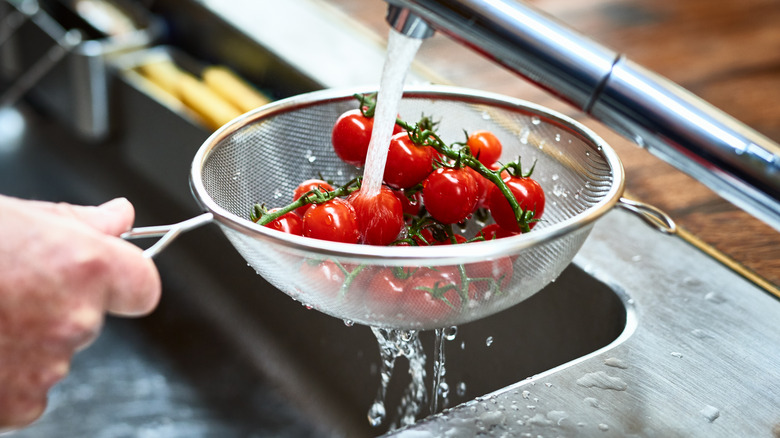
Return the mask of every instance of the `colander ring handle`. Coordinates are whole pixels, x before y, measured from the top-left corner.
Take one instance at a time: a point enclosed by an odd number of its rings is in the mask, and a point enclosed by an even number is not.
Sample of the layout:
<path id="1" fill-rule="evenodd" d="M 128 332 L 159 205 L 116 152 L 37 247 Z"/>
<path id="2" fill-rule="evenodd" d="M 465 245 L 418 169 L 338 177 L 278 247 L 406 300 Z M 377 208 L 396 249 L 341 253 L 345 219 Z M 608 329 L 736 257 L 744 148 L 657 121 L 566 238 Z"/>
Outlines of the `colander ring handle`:
<path id="1" fill-rule="evenodd" d="M 621 197 L 618 202 L 618 206 L 637 215 L 648 224 L 665 234 L 676 234 L 677 230 L 676 224 L 670 216 L 656 207 L 642 202 Z"/>
<path id="2" fill-rule="evenodd" d="M 182 233 L 212 222 L 214 219 L 214 215 L 208 212 L 184 221 L 168 225 L 133 228 L 119 236 L 123 239 L 128 240 L 145 238 L 162 237 L 142 253 L 146 257 L 153 258 L 169 245 L 172 241 Z"/>

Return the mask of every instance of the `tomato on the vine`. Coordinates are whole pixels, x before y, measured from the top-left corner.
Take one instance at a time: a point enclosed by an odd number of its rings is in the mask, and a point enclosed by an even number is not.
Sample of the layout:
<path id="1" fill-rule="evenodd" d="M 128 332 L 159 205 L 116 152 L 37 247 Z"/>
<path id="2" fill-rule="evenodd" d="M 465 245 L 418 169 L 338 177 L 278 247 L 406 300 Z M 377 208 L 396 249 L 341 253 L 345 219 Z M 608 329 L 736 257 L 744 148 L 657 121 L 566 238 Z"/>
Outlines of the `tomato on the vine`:
<path id="1" fill-rule="evenodd" d="M 459 234 L 453 234 L 452 236 L 444 240 L 437 241 L 433 244 L 436 245 L 446 245 L 459 244 L 466 243 L 468 239 L 464 236 Z"/>
<path id="2" fill-rule="evenodd" d="M 302 218 L 293 212 L 289 212 L 273 220 L 264 226 L 270 228 L 290 234 L 297 235 L 303 235 L 303 223 Z M 269 210 L 269 214 L 280 210 L 279 208 L 276 208 Z"/>
<path id="3" fill-rule="evenodd" d="M 323 180 L 317 179 L 310 179 L 302 182 L 293 190 L 293 201 L 295 201 L 305 194 L 316 189 L 324 193 L 330 191 L 334 190 L 331 184 Z M 298 215 L 303 216 L 312 204 L 306 204 L 294 210 Z"/>
<path id="4" fill-rule="evenodd" d="M 345 200 L 340 198 L 335 198 L 320 204 L 314 204 L 305 213 L 303 219 L 303 235 L 307 237 L 331 241 L 349 243 L 358 243 L 360 236 L 357 214 L 351 204 Z"/>
<path id="5" fill-rule="evenodd" d="M 358 220 L 358 226 L 361 236 L 361 243 L 372 245 L 387 245 L 396 240 L 404 225 L 403 208 L 401 202 L 389 188 L 383 186 L 379 193 L 374 196 L 366 196 L 361 189 L 351 194 L 346 200 L 354 207 Z"/>
<path id="6" fill-rule="evenodd" d="M 416 145 L 405 131 L 392 136 L 389 146 L 383 178 L 386 184 L 394 188 L 403 189 L 412 187 L 424 180 L 432 171 L 436 150 L 429 146 Z"/>
<path id="7" fill-rule="evenodd" d="M 345 272 L 338 264 L 331 260 L 325 260 L 323 261 L 306 259 L 300 268 L 300 273 L 302 278 L 311 279 L 316 285 L 316 290 L 331 298 L 336 298 L 345 282 L 346 276 Z"/>
<path id="8" fill-rule="evenodd" d="M 365 290 L 365 299 L 368 305 L 372 309 L 383 308 L 385 314 L 397 313 L 400 309 L 404 297 L 403 293 L 405 284 L 412 275 L 416 268 L 390 267 L 383 267 L 374 273 Z"/>
<path id="9" fill-rule="evenodd" d="M 501 143 L 496 136 L 492 132 L 485 130 L 477 130 L 468 135 L 467 143 L 472 155 L 478 159 L 484 166 L 490 166 L 498 161 L 502 152 L 502 147 Z"/>
<path id="10" fill-rule="evenodd" d="M 422 202 L 420 192 L 415 192 L 410 195 L 404 190 L 394 190 L 394 194 L 397 196 L 400 201 L 403 209 L 403 215 L 411 217 L 415 217 L 419 216 L 422 210 Z"/>
<path id="11" fill-rule="evenodd" d="M 489 192 L 493 186 L 492 182 L 475 170 L 469 167 L 466 167 L 467 171 L 472 174 L 477 184 L 478 189 L 477 202 L 475 210 L 484 206 Z"/>
<path id="12" fill-rule="evenodd" d="M 422 195 L 425 207 L 431 216 L 438 221 L 447 224 L 457 223 L 463 220 L 473 213 L 476 208 L 478 200 L 478 190 L 477 182 L 471 173 L 465 168 L 455 168 L 443 167 L 437 169 L 428 176 L 423 183 Z"/>
<path id="13" fill-rule="evenodd" d="M 470 285 L 476 286 L 474 291 L 478 297 L 484 297 L 486 293 L 492 289 L 494 291 L 504 291 L 509 284 L 514 272 L 513 262 L 510 257 L 501 257 L 497 259 L 467 264 L 465 266 L 465 271 L 471 282 Z"/>
<path id="14" fill-rule="evenodd" d="M 503 228 L 497 224 L 489 224 L 482 228 L 477 234 L 477 236 L 481 236 L 487 241 L 501 238 L 510 237 L 519 234 L 519 232 L 515 232 L 509 231 Z"/>
<path id="15" fill-rule="evenodd" d="M 360 109 L 355 109 L 343 113 L 337 120 L 334 125 L 331 135 L 332 144 L 335 152 L 340 159 L 349 164 L 360 167 L 364 165 L 373 129 L 374 119 L 364 116 Z M 403 130 L 399 125 L 394 125 L 393 133 L 401 132 Z"/>
<path id="16" fill-rule="evenodd" d="M 449 316 L 459 311 L 461 306 L 461 297 L 459 291 L 461 286 L 460 275 L 456 268 L 444 267 L 438 269 L 420 268 L 406 283 L 403 290 L 404 298 L 404 309 L 412 318 L 438 320 Z"/>
<path id="17" fill-rule="evenodd" d="M 535 180 L 529 177 L 517 176 L 510 176 L 504 179 L 505 183 L 523 211 L 528 212 L 533 212 L 533 220 L 528 223 L 530 229 L 535 226 L 536 222 L 541 216 L 544 210 L 545 202 L 545 197 L 544 192 L 540 184 Z M 520 232 L 521 229 L 518 223 L 514 212 L 509 202 L 497 186 L 494 186 L 489 193 L 487 204 L 495 222 L 504 229 L 513 232 Z"/>

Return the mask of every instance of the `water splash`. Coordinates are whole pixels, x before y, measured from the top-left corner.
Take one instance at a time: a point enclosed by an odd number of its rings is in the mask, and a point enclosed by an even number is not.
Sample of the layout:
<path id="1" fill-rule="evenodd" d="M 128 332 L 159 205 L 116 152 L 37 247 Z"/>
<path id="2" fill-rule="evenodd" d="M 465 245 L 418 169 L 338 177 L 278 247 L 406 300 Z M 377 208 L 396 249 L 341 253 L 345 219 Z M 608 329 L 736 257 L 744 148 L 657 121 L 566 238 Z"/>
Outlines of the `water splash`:
<path id="1" fill-rule="evenodd" d="M 417 331 L 406 331 L 373 327 L 372 330 L 378 342 L 381 360 L 379 373 L 380 377 L 380 385 L 374 402 L 368 412 L 368 420 L 371 425 L 378 426 L 385 422 L 387 415 L 385 403 L 388 388 L 397 357 L 406 357 L 409 362 L 409 372 L 411 380 L 400 401 L 398 408 L 398 423 L 391 424 L 390 429 L 406 426 L 414 423 L 427 397 L 425 382 L 426 372 L 425 367 L 426 357 Z"/>

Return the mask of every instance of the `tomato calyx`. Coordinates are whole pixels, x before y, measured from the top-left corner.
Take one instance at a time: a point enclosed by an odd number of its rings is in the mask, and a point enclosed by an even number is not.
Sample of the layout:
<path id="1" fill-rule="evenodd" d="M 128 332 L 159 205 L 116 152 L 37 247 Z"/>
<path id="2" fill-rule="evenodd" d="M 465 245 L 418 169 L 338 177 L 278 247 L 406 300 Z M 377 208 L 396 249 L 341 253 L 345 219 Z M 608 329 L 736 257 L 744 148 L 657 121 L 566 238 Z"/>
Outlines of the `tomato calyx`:
<path id="1" fill-rule="evenodd" d="M 378 93 L 376 92 L 364 95 L 359 93 L 352 94 L 360 103 L 359 109 L 363 116 L 367 118 L 373 118 L 375 112 L 376 104 L 376 98 Z"/>

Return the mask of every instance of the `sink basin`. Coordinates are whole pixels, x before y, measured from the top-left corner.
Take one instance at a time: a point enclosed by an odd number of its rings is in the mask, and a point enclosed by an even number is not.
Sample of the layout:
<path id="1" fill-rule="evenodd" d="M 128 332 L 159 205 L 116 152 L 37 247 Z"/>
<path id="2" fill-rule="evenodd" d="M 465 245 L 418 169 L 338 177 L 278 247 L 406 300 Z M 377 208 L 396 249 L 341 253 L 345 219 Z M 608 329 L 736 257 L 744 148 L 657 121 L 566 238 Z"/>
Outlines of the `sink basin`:
<path id="1" fill-rule="evenodd" d="M 70 376 L 54 389 L 47 414 L 36 424 L 11 436 L 46 436 L 56 431 L 74 437 L 125 430 L 150 430 L 168 437 L 188 433 L 237 435 L 262 432 L 301 435 L 367 436 L 384 433 L 387 427 L 372 428 L 365 417 L 379 386 L 379 353 L 375 338 L 367 326 L 353 326 L 300 305 L 265 282 L 237 255 L 215 226 L 189 233 L 157 259 L 165 282 L 165 292 L 159 309 L 141 320 L 110 319 L 97 343 L 77 356 Z M 471 400 L 587 354 L 613 342 L 626 327 L 626 308 L 620 296 L 573 264 L 555 282 L 526 301 L 499 314 L 458 327 L 456 339 L 446 342 L 446 379 L 452 389 L 447 403 L 451 406 Z M 392 421 L 400 394 L 408 381 L 405 359 L 398 359 L 388 398 L 388 417 Z M 420 335 L 428 357 L 428 383 L 432 370 L 433 332 Z"/>
<path id="2" fill-rule="evenodd" d="M 279 384 L 283 392 L 308 416 L 338 423 L 327 427 L 339 435 L 348 431 L 359 431 L 361 435 L 380 433 L 383 429 L 368 428 L 366 413 L 373 400 L 379 385 L 379 352 L 375 338 L 367 327 L 357 325 L 350 327 L 341 321 L 306 308 L 275 289 L 254 273 L 224 240 L 220 233 L 205 232 L 187 238 L 180 250 L 212 260 L 204 262 L 219 278 L 196 280 L 198 284 L 186 287 L 181 299 L 193 300 L 196 290 L 200 297 L 195 301 L 203 303 L 204 320 L 214 321 L 210 330 L 220 331 L 238 342 L 237 348 L 253 357 L 253 364 Z M 449 405 L 454 405 L 494 391 L 597 350 L 615 340 L 626 328 L 626 308 L 620 296 L 603 283 L 571 264 L 556 281 L 526 301 L 493 316 L 458 327 L 454 341 L 445 341 L 447 381 L 451 388 Z M 397 362 L 389 394 L 388 415 L 392 421 L 401 391 L 409 381 L 405 359 Z M 428 357 L 428 376 L 432 375 L 433 332 L 423 332 L 421 338 Z M 171 268 L 193 282 L 192 273 L 206 270 L 191 267 L 189 259 L 183 267 Z M 215 234 L 211 242 L 206 234 Z"/>

